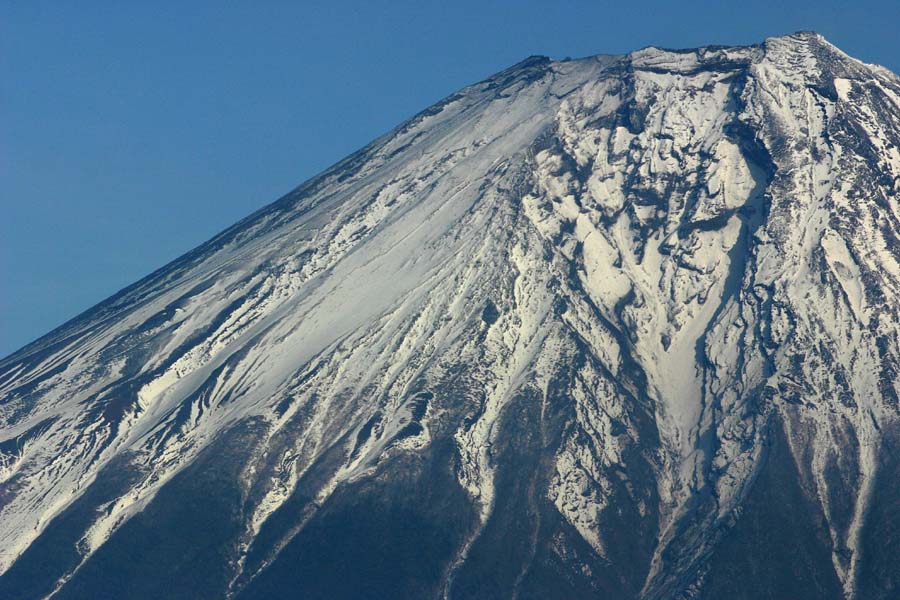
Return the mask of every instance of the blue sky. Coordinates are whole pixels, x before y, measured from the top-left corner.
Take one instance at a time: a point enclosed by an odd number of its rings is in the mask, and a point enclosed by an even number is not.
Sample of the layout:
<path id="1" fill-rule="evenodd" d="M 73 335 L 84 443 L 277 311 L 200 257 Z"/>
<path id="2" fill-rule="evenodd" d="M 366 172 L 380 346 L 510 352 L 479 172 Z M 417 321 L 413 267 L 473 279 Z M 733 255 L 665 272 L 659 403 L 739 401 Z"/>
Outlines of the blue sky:
<path id="1" fill-rule="evenodd" d="M 374 2 L 51 2 L 5 0 L 0 7 L 0 356 L 5 356 L 218 232 L 447 94 L 536 53 L 561 58 L 624 52 L 648 45 L 683 47 L 711 44 L 745 44 L 797 30 L 815 29 L 853 56 L 900 71 L 900 1 L 666 1 Z"/>

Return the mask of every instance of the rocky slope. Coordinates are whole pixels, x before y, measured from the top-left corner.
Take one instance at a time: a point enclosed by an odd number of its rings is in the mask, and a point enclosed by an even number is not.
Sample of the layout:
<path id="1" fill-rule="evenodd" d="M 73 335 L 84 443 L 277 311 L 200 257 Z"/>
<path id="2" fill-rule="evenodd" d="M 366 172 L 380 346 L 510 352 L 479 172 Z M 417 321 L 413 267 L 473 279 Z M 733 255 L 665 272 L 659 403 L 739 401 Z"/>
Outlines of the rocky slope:
<path id="1" fill-rule="evenodd" d="M 451 96 L 202 246 L 0 362 L 0 598 L 644 598 L 892 598 L 900 588 L 900 405 L 900 199 L 900 79 L 885 69 L 855 61 L 814 33 L 797 33 L 754 46 L 677 51 L 649 48 L 625 55 L 556 62 L 536 56 Z"/>

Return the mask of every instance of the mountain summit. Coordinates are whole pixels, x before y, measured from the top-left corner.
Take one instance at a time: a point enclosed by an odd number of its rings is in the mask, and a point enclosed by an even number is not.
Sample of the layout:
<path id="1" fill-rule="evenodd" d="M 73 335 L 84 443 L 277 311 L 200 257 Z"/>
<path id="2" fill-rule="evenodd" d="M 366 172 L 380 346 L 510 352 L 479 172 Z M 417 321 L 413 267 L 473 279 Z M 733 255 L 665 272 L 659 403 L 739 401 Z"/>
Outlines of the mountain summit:
<path id="1" fill-rule="evenodd" d="M 900 587 L 900 153 L 900 79 L 885 69 L 852 59 L 814 33 L 797 33 L 754 46 L 642 51 L 558 62 L 536 56 L 451 96 L 196 249 L 0 362 L 0 597 L 12 600 L 102 598 L 604 598 L 623 599 L 892 598 Z"/>

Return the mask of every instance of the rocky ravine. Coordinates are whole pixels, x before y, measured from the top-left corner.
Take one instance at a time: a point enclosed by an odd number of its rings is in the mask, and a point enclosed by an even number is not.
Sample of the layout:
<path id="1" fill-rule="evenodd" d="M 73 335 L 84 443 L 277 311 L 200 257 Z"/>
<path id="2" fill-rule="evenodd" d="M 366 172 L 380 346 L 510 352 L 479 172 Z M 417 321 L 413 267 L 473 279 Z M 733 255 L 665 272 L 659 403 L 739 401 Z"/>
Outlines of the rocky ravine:
<path id="1" fill-rule="evenodd" d="M 814 33 L 797 33 L 755 46 L 674 51 L 657 49 L 559 62 L 536 56 L 451 96 L 202 246 L 0 362 L 0 597 L 5 598 L 641 598 L 893 598 L 900 592 L 900 382 L 900 78 L 849 57 Z"/>

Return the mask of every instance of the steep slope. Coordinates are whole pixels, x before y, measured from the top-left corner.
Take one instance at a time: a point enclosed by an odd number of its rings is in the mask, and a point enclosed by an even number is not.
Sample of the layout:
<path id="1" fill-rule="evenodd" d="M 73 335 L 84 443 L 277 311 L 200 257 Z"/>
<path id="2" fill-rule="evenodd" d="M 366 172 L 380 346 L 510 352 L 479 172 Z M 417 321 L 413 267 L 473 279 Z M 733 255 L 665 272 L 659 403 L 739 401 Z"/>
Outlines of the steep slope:
<path id="1" fill-rule="evenodd" d="M 535 57 L 452 96 L 180 259 L 0 363 L 0 598 L 394 598 L 398 597 L 887 598 L 900 586 L 900 492 L 897 488 L 900 299 L 900 79 L 885 70 L 852 60 L 814 33 L 798 33 L 750 47 L 642 51 L 561 62 Z"/>

